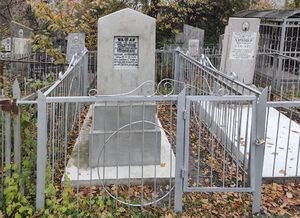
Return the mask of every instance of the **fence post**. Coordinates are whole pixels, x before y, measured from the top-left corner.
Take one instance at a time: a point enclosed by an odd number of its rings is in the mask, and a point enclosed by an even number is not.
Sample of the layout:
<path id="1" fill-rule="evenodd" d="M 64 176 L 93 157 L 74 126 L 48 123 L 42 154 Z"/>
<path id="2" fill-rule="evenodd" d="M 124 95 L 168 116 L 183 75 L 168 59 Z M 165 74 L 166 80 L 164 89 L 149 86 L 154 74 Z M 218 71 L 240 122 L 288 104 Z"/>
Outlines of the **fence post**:
<path id="1" fill-rule="evenodd" d="M 283 64 L 283 57 L 280 55 L 283 55 L 284 51 L 286 35 L 286 22 L 285 18 L 283 24 L 282 22 L 281 31 L 280 41 L 279 54 L 277 64 L 277 69 L 275 77 L 275 81 L 276 81 L 275 87 L 277 91 L 280 90 L 281 83 L 283 70 L 284 69 Z"/>
<path id="2" fill-rule="evenodd" d="M 256 139 L 254 139 L 255 143 L 254 144 L 254 155 L 255 159 L 253 164 L 251 165 L 254 167 L 254 171 L 255 175 L 253 199 L 252 212 L 253 214 L 256 213 L 260 212 L 261 204 L 262 179 L 263 169 L 264 160 L 265 146 L 265 139 L 266 117 L 267 100 L 268 96 L 268 88 L 265 88 L 262 92 L 260 96 L 259 96 L 256 113 L 256 135 Z"/>
<path id="3" fill-rule="evenodd" d="M 5 138 L 4 136 L 5 142 L 5 163 L 7 167 L 10 163 L 11 165 L 11 148 L 12 150 L 11 141 L 11 116 L 10 111 L 4 111 L 4 115 L 5 123 L 4 128 L 6 129 L 4 130 Z M 8 170 L 7 173 L 8 176 L 12 175 L 11 174 L 11 170 Z"/>
<path id="4" fill-rule="evenodd" d="M 83 70 L 82 68 L 83 72 L 83 88 L 84 92 L 83 95 L 87 95 L 88 94 L 89 82 L 88 67 L 88 52 L 86 52 L 86 53 L 83 57 Z"/>
<path id="5" fill-rule="evenodd" d="M 37 101 L 38 111 L 37 132 L 37 171 L 36 192 L 36 208 L 39 209 L 44 208 L 45 202 L 45 185 L 47 154 L 47 148 L 46 150 L 47 144 L 47 110 L 46 97 L 39 89 L 38 93 L 38 97 Z"/>
<path id="6" fill-rule="evenodd" d="M 20 111 L 19 107 L 17 107 L 17 111 L 15 111 L 14 118 L 13 126 L 14 140 L 14 162 L 17 166 L 19 174 L 21 171 L 21 126 L 20 115 Z M 17 80 L 15 80 L 13 86 L 13 96 L 14 100 L 19 100 L 20 98 L 20 91 L 19 84 Z"/>
<path id="7" fill-rule="evenodd" d="M 183 179 L 182 172 L 184 165 L 184 150 L 185 142 L 184 138 L 185 130 L 184 113 L 186 105 L 186 90 L 185 88 L 179 93 L 178 97 L 177 112 L 177 118 L 176 139 L 176 156 L 175 177 L 175 199 L 174 197 L 175 212 L 182 212 L 182 205 L 183 185 Z"/>
<path id="8" fill-rule="evenodd" d="M 174 85 L 174 89 L 175 93 L 173 94 L 179 94 L 180 90 L 179 91 L 180 86 L 181 85 L 177 82 L 180 81 L 180 50 L 178 47 L 175 51 L 175 60 L 174 77 L 174 81 L 175 79 Z"/>

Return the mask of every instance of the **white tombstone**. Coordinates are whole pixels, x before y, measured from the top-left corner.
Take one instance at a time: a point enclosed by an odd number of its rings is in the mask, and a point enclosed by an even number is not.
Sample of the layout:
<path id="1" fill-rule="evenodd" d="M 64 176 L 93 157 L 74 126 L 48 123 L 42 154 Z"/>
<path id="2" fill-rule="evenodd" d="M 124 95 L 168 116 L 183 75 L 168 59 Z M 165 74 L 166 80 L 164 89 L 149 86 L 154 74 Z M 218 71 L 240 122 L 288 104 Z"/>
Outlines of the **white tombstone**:
<path id="1" fill-rule="evenodd" d="M 100 183 L 110 183 L 127 184 L 129 179 L 137 183 L 146 179 L 148 183 L 152 180 L 169 179 L 175 175 L 175 157 L 171 146 L 158 118 L 157 111 L 157 106 L 155 102 L 127 102 L 121 100 L 117 102 L 95 103 L 89 112 L 93 120 L 91 127 L 81 131 L 78 142 L 81 152 L 80 157 L 84 156 L 82 166 L 88 161 L 88 168 L 81 169 L 76 165 L 77 156 L 76 151 L 72 153 L 66 172 L 70 173 L 70 181 L 78 181 L 77 177 L 80 173 L 81 181 Z M 98 53 L 97 57 L 98 69 L 97 75 L 98 79 L 98 95 L 106 95 L 118 96 L 118 94 L 137 95 L 153 94 L 154 84 L 144 89 L 137 89 L 143 82 L 155 79 L 155 19 L 147 16 L 131 9 L 124 9 L 98 19 Z M 89 136 L 86 136 L 86 131 L 89 131 Z M 83 128 L 89 124 L 85 122 Z"/>
<path id="2" fill-rule="evenodd" d="M 83 51 L 85 48 L 85 34 L 83 33 L 69 33 L 68 37 L 67 38 L 67 52 L 66 56 L 67 62 L 70 62 L 72 58 L 75 53 L 79 53 Z"/>
<path id="3" fill-rule="evenodd" d="M 11 24 L 11 37 L 14 38 L 27 38 L 27 39 L 31 38 L 33 33 L 33 29 L 30 28 L 26 26 L 15 21 L 12 21 Z"/>
<path id="4" fill-rule="evenodd" d="M 33 33 L 32 29 L 24 25 L 14 21 L 11 22 L 10 30 L 11 34 L 10 38 L 4 39 L 7 40 L 7 45 L 5 50 L 8 52 L 11 52 L 11 54 L 16 55 L 26 55 L 31 53 L 32 40 L 31 38 Z"/>
<path id="5" fill-rule="evenodd" d="M 6 52 L 10 52 L 11 50 L 11 38 L 6 38 L 2 40 L 1 41 L 1 46 L 3 47 L 3 51 Z"/>
<path id="6" fill-rule="evenodd" d="M 178 44 L 183 44 L 184 42 L 184 35 L 181 31 L 181 33 L 177 33 L 175 36 L 175 43 Z"/>
<path id="7" fill-rule="evenodd" d="M 225 26 L 225 31 L 223 35 L 222 46 L 222 53 L 221 58 L 220 71 L 225 72 L 225 64 L 227 57 L 228 41 L 229 40 L 228 25 Z"/>
<path id="8" fill-rule="evenodd" d="M 218 49 L 222 49 L 223 45 L 224 38 L 224 34 L 223 34 L 219 36 Z"/>
<path id="9" fill-rule="evenodd" d="M 29 54 L 31 53 L 31 49 L 32 43 L 31 39 L 21 38 L 12 38 L 12 53 L 18 55 L 22 55 Z"/>
<path id="10" fill-rule="evenodd" d="M 98 80 L 98 94 L 103 95 L 111 95 L 129 93 L 134 90 L 130 95 L 146 95 L 153 94 L 154 89 L 155 69 L 155 36 L 156 20 L 139 12 L 127 8 L 106 16 L 99 19 L 98 27 L 98 70 L 97 74 Z M 137 102 L 130 105 L 124 102 L 118 105 L 111 103 L 105 105 L 96 103 L 94 111 L 93 140 L 90 147 L 90 166 L 94 167 L 101 163 L 96 162 L 101 153 L 100 159 L 104 161 L 104 156 L 99 150 L 105 137 L 107 137 L 113 131 L 118 131 L 118 135 L 113 136 L 105 146 L 105 155 L 106 165 L 112 166 L 119 165 L 141 165 L 141 141 L 144 141 L 145 154 L 143 159 L 145 164 L 159 164 L 160 159 L 161 133 L 159 129 L 154 125 L 145 125 L 144 127 L 148 134 L 143 134 L 143 125 L 138 124 L 132 126 L 132 130 L 129 134 L 128 129 L 119 130 L 120 127 L 125 126 L 131 122 L 135 122 L 144 119 L 150 122 L 155 123 L 157 119 L 155 104 L 147 104 L 143 105 Z M 129 160 L 127 155 L 123 155 L 131 149 L 132 156 L 136 156 L 134 160 Z M 143 88 L 138 87 L 148 80 L 152 81 L 151 86 L 147 85 Z M 152 141 L 156 137 L 160 140 Z"/>
<path id="11" fill-rule="evenodd" d="M 203 30 L 199 28 L 184 24 L 184 32 L 183 30 L 184 38 L 184 47 L 188 50 L 190 55 L 193 56 L 199 56 L 200 52 L 200 49 L 203 48 L 204 40 L 204 30 Z"/>
<path id="12" fill-rule="evenodd" d="M 229 75 L 232 71 L 236 74 L 238 79 L 246 84 L 252 84 L 253 82 L 254 73 L 256 60 L 256 56 L 258 48 L 259 36 L 259 31 L 260 19 L 254 18 L 230 18 L 228 26 L 225 30 L 225 34 L 222 52 L 221 70 Z"/>
<path id="13" fill-rule="evenodd" d="M 197 39 L 190 39 L 188 42 L 188 50 L 190 55 L 193 56 L 198 56 L 200 51 L 199 50 L 199 40 Z"/>
<path id="14" fill-rule="evenodd" d="M 155 77 L 155 46 L 156 24 L 156 20 L 153 18 L 131 9 L 127 8 L 100 18 L 98 24 L 98 63 L 97 82 L 98 94 L 118 94 L 130 92 L 135 89 L 144 82 L 149 80 L 154 81 Z M 140 89 L 133 94 L 140 95 L 145 95 L 152 94 L 154 88 L 149 88 L 145 89 Z"/>

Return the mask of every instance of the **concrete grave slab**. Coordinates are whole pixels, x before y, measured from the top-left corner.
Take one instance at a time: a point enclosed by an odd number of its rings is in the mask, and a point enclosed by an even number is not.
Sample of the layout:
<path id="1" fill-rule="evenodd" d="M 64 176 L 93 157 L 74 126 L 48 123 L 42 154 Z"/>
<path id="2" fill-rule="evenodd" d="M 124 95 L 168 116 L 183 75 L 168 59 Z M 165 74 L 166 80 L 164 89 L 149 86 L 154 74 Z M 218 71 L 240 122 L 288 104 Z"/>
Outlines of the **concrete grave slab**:
<path id="1" fill-rule="evenodd" d="M 281 113 L 276 109 L 271 106 L 267 112 L 268 118 L 264 159 L 263 172 L 263 178 L 273 178 L 275 177 L 280 178 L 284 177 L 289 178 L 293 178 L 300 175 L 299 156 L 300 129 L 300 125 L 282 113 Z M 213 106 L 211 102 L 207 102 L 205 106 L 201 104 L 202 116 L 207 118 L 206 122 L 209 122 L 211 126 L 210 130 L 214 133 L 218 133 L 220 138 L 223 143 L 229 145 L 231 142 L 233 152 L 241 157 L 243 157 L 246 151 L 247 162 L 249 155 L 250 149 L 248 145 L 246 149 L 244 144 L 250 145 L 250 139 L 252 120 L 252 107 L 244 106 L 239 110 L 230 109 L 228 112 L 228 117 L 232 120 L 225 119 L 222 111 L 222 107 L 218 107 Z M 234 118 L 241 116 L 241 121 L 238 128 L 235 131 L 240 128 L 240 136 L 249 136 L 243 139 L 247 141 L 241 142 L 236 136 L 239 134 L 232 134 L 232 131 L 228 131 L 227 123 L 234 123 Z M 210 107 L 214 107 L 214 113 L 209 109 Z M 223 120 L 225 123 L 219 123 Z M 220 118 L 216 115 L 220 115 Z"/>
<path id="2" fill-rule="evenodd" d="M 122 171 L 124 178 L 133 175 L 126 175 L 127 169 L 142 169 L 160 166 L 160 162 L 168 155 L 164 151 L 169 148 L 169 159 L 173 149 L 166 142 L 166 137 L 162 130 L 156 114 L 156 102 L 132 102 L 128 103 L 120 101 L 116 103 L 110 102 L 95 105 L 92 116 L 94 120 L 90 134 L 91 139 L 89 149 L 89 168 L 100 167 L 110 168 L 109 179 L 113 179 L 113 172 L 121 167 L 125 167 Z M 99 19 L 98 26 L 98 50 L 97 61 L 98 61 L 97 84 L 98 94 L 111 96 L 120 95 L 153 95 L 155 87 L 154 85 L 155 75 L 155 50 L 156 20 L 153 18 L 128 8 L 126 8 L 103 17 Z M 155 178 L 157 175 L 150 172 L 149 176 Z M 139 178 L 138 170 L 134 177 Z"/>
<path id="3" fill-rule="evenodd" d="M 90 118 L 92 115 L 92 111 L 90 107 L 81 129 L 66 167 L 64 176 L 61 181 L 65 182 L 65 176 L 67 175 L 71 182 L 72 186 L 100 185 L 103 184 L 115 184 L 117 177 L 119 184 L 128 183 L 128 179 L 130 178 L 132 184 L 139 184 L 142 178 L 145 183 L 152 182 L 155 177 L 157 181 L 168 181 L 175 177 L 175 156 L 165 133 L 162 129 L 159 137 L 161 141 L 160 163 L 156 165 L 134 166 L 127 166 L 95 167 L 90 167 L 88 163 L 89 156 L 90 130 Z M 161 122 L 157 123 L 161 128 Z M 100 175 L 100 179 L 98 175 L 98 171 Z"/>
<path id="4" fill-rule="evenodd" d="M 114 103 L 104 104 L 98 103 L 100 104 L 95 104 L 94 119 L 95 119 L 94 126 L 94 130 L 109 131 L 115 131 L 124 126 L 128 124 L 143 120 L 143 119 L 152 123 L 156 123 L 157 119 L 156 110 L 156 103 L 151 104 L 135 103 Z M 141 130 L 143 127 L 145 130 L 150 129 L 155 129 L 155 125 L 148 123 L 137 123 L 127 127 L 122 130 Z"/>
<path id="5" fill-rule="evenodd" d="M 107 104 L 96 104 L 94 107 L 94 111 L 93 118 L 95 119 L 91 135 L 91 140 L 89 161 L 91 167 L 99 166 L 132 165 L 140 165 L 159 164 L 160 159 L 161 135 L 160 137 L 161 131 L 157 125 L 159 122 L 156 113 L 156 104 L 151 104 L 133 103 L 129 104 L 123 103 L 119 104 L 113 103 Z M 133 159 L 128 158 L 128 153 L 132 154 Z M 98 161 L 99 155 L 101 160 Z"/>

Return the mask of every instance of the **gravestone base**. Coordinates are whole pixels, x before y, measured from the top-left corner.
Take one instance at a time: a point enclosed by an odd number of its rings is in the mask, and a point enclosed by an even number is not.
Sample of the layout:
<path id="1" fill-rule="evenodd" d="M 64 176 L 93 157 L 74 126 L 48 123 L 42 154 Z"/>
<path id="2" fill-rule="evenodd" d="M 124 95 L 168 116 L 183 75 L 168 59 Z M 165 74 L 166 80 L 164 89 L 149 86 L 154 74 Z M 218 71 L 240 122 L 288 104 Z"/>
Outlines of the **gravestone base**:
<path id="1" fill-rule="evenodd" d="M 121 131 L 116 133 L 116 135 L 114 131 L 105 132 L 101 131 L 93 131 L 93 136 L 91 140 L 90 152 L 89 156 L 90 162 L 90 167 L 105 166 L 119 166 L 134 165 L 132 166 L 140 165 L 144 165 L 159 164 L 160 162 L 161 132 L 159 128 L 155 129 L 141 130 L 131 130 Z M 106 139 L 107 143 L 103 146 Z"/>
<path id="2" fill-rule="evenodd" d="M 117 166 L 105 167 L 90 167 L 89 162 L 90 124 L 90 118 L 92 114 L 92 110 L 90 108 L 79 134 L 70 157 L 68 161 L 62 181 L 64 183 L 66 174 L 70 180 L 71 186 L 83 186 L 107 184 L 128 184 L 129 177 L 131 184 L 140 184 L 143 178 L 144 184 L 148 182 L 153 182 L 155 177 L 157 182 L 166 182 L 175 177 L 175 156 L 170 144 L 164 131 L 160 128 L 160 164 L 155 164 L 143 166 L 138 165 L 132 166 L 123 166 L 115 167 Z M 158 120 L 158 126 L 162 126 Z M 105 176 L 103 179 L 103 171 Z"/>
<path id="3" fill-rule="evenodd" d="M 108 166 L 145 165 L 160 164 L 161 131 L 158 125 L 158 119 L 156 113 L 156 103 L 145 103 L 143 104 L 130 102 L 132 103 L 119 103 L 95 104 L 94 109 L 94 115 L 93 130 L 91 133 L 91 141 L 89 151 L 89 159 L 91 167 L 102 166 Z"/>

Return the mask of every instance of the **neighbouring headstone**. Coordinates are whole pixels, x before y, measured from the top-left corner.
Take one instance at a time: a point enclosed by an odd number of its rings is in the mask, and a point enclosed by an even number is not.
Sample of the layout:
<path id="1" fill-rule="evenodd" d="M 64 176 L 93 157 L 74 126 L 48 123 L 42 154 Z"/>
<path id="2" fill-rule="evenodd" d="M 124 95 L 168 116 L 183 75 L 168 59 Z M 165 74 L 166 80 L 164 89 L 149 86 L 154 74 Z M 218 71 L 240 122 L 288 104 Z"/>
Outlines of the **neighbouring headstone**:
<path id="1" fill-rule="evenodd" d="M 69 33 L 68 37 L 67 38 L 67 52 L 66 56 L 67 62 L 70 62 L 74 54 L 79 53 L 85 49 L 85 34 L 83 33 Z"/>
<path id="2" fill-rule="evenodd" d="M 225 35 L 224 39 L 222 53 L 221 70 L 229 75 L 232 71 L 237 75 L 237 79 L 247 84 L 252 84 L 253 82 L 254 73 L 259 39 L 259 31 L 260 19 L 252 18 L 230 18 L 228 26 L 225 31 Z"/>
<path id="3" fill-rule="evenodd" d="M 2 40 L 1 41 L 1 46 L 3 50 L 1 51 L 7 52 L 11 52 L 11 38 L 6 38 Z"/>
<path id="4" fill-rule="evenodd" d="M 190 39 L 188 43 L 188 50 L 190 55 L 193 56 L 198 56 L 200 52 L 199 41 L 198 39 Z"/>
<path id="5" fill-rule="evenodd" d="M 222 49 L 223 45 L 224 38 L 224 34 L 223 34 L 219 36 L 218 49 Z"/>
<path id="6" fill-rule="evenodd" d="M 11 24 L 11 37 L 14 38 L 26 38 L 28 39 L 32 37 L 33 31 L 32 29 L 24 25 L 14 21 L 12 21 Z"/>
<path id="7" fill-rule="evenodd" d="M 98 72 L 97 76 L 98 93 L 103 95 L 108 94 L 116 94 L 123 93 L 134 90 L 139 85 L 146 81 L 154 81 L 155 77 L 155 46 L 156 24 L 156 20 L 153 18 L 128 8 L 127 8 L 103 17 L 99 19 L 98 26 Z M 152 94 L 154 85 L 152 89 L 140 89 L 134 94 L 139 95 L 145 95 Z"/>
<path id="8" fill-rule="evenodd" d="M 178 44 L 183 44 L 184 42 L 184 34 L 182 33 L 177 33 L 175 36 L 175 43 Z"/>
<path id="9" fill-rule="evenodd" d="M 226 25 L 225 28 L 224 34 L 222 42 L 222 53 L 221 58 L 220 71 L 225 72 L 225 63 L 227 56 L 228 40 L 229 40 L 228 25 Z"/>
<path id="10" fill-rule="evenodd" d="M 11 24 L 11 53 L 14 55 L 26 55 L 31 53 L 32 40 L 31 39 L 33 32 L 34 31 L 30 28 L 24 25 L 14 21 L 12 21 Z"/>
<path id="11" fill-rule="evenodd" d="M 31 39 L 19 38 L 12 38 L 12 54 L 21 55 L 29 54 L 31 53 L 31 49 L 32 43 Z"/>
<path id="12" fill-rule="evenodd" d="M 191 56 L 198 56 L 200 53 L 202 47 L 203 49 L 204 41 L 204 30 L 203 30 L 199 28 L 184 24 L 183 32 L 184 36 L 184 46 L 189 52 Z"/>
<path id="13" fill-rule="evenodd" d="M 140 85 L 148 81 L 154 81 L 155 77 L 155 46 L 156 20 L 153 18 L 131 9 L 127 8 L 103 17 L 99 19 L 98 26 L 98 70 L 97 74 L 98 82 L 98 94 L 103 95 L 115 95 L 127 93 L 134 95 L 146 95 L 153 94 L 155 88 L 153 83 L 140 87 Z M 90 167 L 117 166 L 127 166 L 160 165 L 161 139 L 162 135 L 161 130 L 158 126 L 159 123 L 156 112 L 156 103 L 150 103 L 130 102 L 132 103 L 119 102 L 119 103 L 96 104 L 94 107 L 92 139 L 89 152 Z M 129 155 L 135 158 L 128 158 Z"/>

